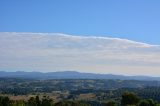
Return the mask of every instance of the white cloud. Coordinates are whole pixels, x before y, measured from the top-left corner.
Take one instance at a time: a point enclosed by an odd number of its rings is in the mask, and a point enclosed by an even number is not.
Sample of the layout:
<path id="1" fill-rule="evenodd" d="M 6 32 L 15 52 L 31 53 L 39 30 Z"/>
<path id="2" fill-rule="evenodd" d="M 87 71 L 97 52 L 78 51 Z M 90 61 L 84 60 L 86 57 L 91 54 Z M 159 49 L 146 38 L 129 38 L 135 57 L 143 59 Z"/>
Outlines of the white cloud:
<path id="1" fill-rule="evenodd" d="M 0 32 L 0 70 L 16 70 L 39 71 L 50 71 L 73 70 L 100 73 L 126 74 L 139 75 L 137 74 L 160 76 L 160 45 L 152 45 L 144 43 L 137 42 L 125 39 L 115 38 L 101 37 L 97 37 L 75 36 L 57 33 L 32 33 Z"/>

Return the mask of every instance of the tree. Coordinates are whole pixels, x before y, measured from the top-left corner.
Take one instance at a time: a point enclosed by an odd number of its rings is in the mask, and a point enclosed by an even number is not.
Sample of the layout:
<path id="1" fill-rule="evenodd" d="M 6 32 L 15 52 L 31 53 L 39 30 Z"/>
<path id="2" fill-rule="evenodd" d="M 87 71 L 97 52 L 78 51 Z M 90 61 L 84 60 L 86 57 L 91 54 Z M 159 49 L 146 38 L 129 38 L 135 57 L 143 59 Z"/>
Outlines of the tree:
<path id="1" fill-rule="evenodd" d="M 10 102 L 9 98 L 7 97 L 0 97 L 0 106 L 9 106 Z"/>
<path id="2" fill-rule="evenodd" d="M 36 101 L 34 97 L 31 97 L 28 101 L 28 106 L 36 106 Z"/>
<path id="3" fill-rule="evenodd" d="M 139 103 L 139 99 L 134 93 L 126 92 L 123 94 L 122 95 L 121 105 L 123 106 L 132 105 L 137 105 Z"/>
<path id="4" fill-rule="evenodd" d="M 150 106 L 148 101 L 146 100 L 142 100 L 141 102 L 140 100 L 139 106 Z"/>
<path id="5" fill-rule="evenodd" d="M 55 103 L 55 105 L 53 106 L 91 106 L 86 103 L 79 102 L 75 101 L 60 101 L 62 102 Z"/>
<path id="6" fill-rule="evenodd" d="M 41 106 L 41 101 L 39 100 L 39 96 L 36 96 L 36 106 Z"/>
<path id="7" fill-rule="evenodd" d="M 44 96 L 42 99 L 42 104 L 40 105 L 45 106 L 52 106 L 53 104 L 53 100 L 51 99 L 47 96 L 48 97 Z"/>
<path id="8" fill-rule="evenodd" d="M 104 106 L 116 106 L 116 102 L 114 101 L 108 101 L 110 102 L 104 103 Z"/>
<path id="9" fill-rule="evenodd" d="M 149 105 L 150 106 L 155 106 L 155 102 L 151 99 L 146 100 L 148 101 Z"/>

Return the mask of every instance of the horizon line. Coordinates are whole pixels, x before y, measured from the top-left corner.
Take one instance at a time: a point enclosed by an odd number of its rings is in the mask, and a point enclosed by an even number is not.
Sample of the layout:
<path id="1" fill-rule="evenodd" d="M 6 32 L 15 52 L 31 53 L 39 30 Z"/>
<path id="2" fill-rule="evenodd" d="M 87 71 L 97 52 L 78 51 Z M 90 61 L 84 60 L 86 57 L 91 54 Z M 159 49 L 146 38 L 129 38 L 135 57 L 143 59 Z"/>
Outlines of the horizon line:
<path id="1" fill-rule="evenodd" d="M 0 70 L 0 72 L 14 73 L 19 72 L 32 73 L 40 73 L 44 74 L 51 73 L 57 73 L 55 72 L 59 73 L 68 72 L 73 72 L 83 74 L 91 74 L 104 75 L 110 75 L 117 76 L 130 77 L 147 77 L 160 78 L 160 76 L 156 76 L 142 75 L 133 75 L 121 74 L 107 73 L 95 73 L 91 72 L 77 71 L 70 71 L 72 70 L 68 71 L 55 71 L 49 72 L 51 71 L 46 72 L 38 71 L 4 71 Z"/>

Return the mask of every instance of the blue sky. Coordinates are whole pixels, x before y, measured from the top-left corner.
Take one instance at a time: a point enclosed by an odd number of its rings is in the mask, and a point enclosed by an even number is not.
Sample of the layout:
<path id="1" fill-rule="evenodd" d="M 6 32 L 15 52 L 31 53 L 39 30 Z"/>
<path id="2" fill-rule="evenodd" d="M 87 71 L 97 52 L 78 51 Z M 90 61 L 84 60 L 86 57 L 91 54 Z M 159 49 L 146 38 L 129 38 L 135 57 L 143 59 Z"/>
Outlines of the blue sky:
<path id="1" fill-rule="evenodd" d="M 0 32 L 32 32 L 63 33 L 77 35 L 83 35 L 87 36 L 91 35 L 124 38 L 137 41 L 144 42 L 151 44 L 160 44 L 160 0 L 0 0 Z"/>

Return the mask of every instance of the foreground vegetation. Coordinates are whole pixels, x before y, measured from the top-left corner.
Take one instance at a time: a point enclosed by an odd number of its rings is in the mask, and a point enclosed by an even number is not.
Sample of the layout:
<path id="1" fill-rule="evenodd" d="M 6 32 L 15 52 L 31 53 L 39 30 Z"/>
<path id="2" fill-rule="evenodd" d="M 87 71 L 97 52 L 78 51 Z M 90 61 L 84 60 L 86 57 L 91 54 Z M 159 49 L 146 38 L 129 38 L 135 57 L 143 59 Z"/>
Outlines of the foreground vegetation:
<path id="1" fill-rule="evenodd" d="M 22 100 L 11 100 L 7 97 L 0 97 L 0 106 L 160 106 L 160 104 L 151 99 L 141 99 L 136 95 L 134 93 L 128 92 L 124 92 L 126 93 L 123 93 L 121 97 L 121 101 L 119 102 L 111 100 L 109 101 L 102 102 L 86 101 L 72 101 L 74 100 L 66 101 L 62 101 L 55 103 L 54 102 L 51 98 L 45 96 L 40 100 L 39 96 L 33 97 L 31 97 L 28 101 Z"/>
<path id="2" fill-rule="evenodd" d="M 78 79 L 74 80 L 70 79 L 52 80 L 39 80 L 27 79 L 5 78 L 0 78 L 0 106 L 160 106 L 160 82 L 158 81 L 146 81 L 124 80 L 110 80 Z"/>

